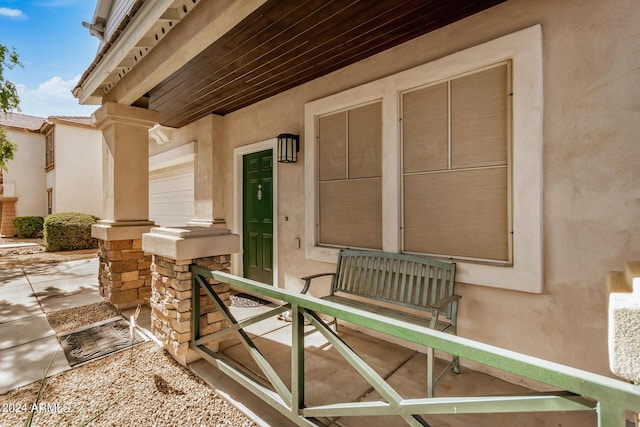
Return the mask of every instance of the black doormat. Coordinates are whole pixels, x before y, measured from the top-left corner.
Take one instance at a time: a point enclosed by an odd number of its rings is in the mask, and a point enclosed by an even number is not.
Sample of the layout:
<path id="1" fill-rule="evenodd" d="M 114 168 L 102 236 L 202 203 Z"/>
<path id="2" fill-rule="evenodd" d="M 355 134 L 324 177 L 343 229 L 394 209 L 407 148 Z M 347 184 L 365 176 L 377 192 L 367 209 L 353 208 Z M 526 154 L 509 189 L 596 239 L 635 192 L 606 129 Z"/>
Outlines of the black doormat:
<path id="1" fill-rule="evenodd" d="M 60 342 L 70 366 L 74 366 L 130 347 L 145 341 L 144 339 L 134 328 L 132 337 L 130 331 L 130 325 L 123 319 L 117 319 L 98 325 L 89 327 L 85 329 L 72 332 L 60 336 Z"/>
<path id="2" fill-rule="evenodd" d="M 269 304 L 269 301 L 264 300 L 260 298 L 249 294 L 244 293 L 240 293 L 229 296 L 233 307 L 241 307 L 245 308 L 252 307 L 256 307 L 264 305 Z"/>

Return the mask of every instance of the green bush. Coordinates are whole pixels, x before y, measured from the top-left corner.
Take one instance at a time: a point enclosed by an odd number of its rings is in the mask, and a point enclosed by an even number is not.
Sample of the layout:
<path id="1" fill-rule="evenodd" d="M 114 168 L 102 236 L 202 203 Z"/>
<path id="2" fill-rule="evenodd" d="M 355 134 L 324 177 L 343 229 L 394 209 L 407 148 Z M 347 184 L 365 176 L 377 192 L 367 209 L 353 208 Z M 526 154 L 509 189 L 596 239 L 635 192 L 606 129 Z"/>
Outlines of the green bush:
<path id="1" fill-rule="evenodd" d="M 91 237 L 91 227 L 99 219 L 91 215 L 81 213 L 69 212 L 67 213 L 58 213 L 47 216 L 44 221 L 44 242 L 47 251 L 64 251 L 95 248 L 98 248 L 98 242 L 95 238 Z"/>
<path id="2" fill-rule="evenodd" d="M 44 218 L 37 216 L 23 216 L 21 217 L 16 217 L 13 221 L 13 225 L 18 237 L 21 238 L 32 238 L 37 237 L 38 233 L 42 232 L 43 228 Z"/>

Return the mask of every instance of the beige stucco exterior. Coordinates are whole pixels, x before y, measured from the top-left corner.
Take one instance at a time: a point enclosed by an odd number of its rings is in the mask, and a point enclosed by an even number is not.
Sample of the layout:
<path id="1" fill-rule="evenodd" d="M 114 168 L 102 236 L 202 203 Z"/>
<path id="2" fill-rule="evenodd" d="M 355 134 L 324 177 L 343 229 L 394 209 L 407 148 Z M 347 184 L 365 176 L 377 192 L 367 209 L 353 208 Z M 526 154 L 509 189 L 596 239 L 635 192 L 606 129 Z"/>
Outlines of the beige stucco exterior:
<path id="1" fill-rule="evenodd" d="M 53 188 L 53 212 L 81 212 L 100 217 L 102 213 L 102 196 L 100 190 L 102 186 L 102 174 L 100 166 L 102 157 L 101 146 L 101 133 L 92 127 L 53 119 L 55 126 L 55 167 L 47 173 L 47 188 Z M 91 189 L 86 191 L 79 191 L 81 188 Z"/>
<path id="2" fill-rule="evenodd" d="M 640 258 L 640 191 L 638 98 L 637 93 L 640 64 L 640 44 L 636 43 L 640 10 L 634 0 L 572 2 L 557 0 L 512 0 L 223 117 L 209 116 L 173 132 L 170 143 L 150 150 L 165 151 L 195 141 L 195 220 L 224 223 L 237 234 L 239 227 L 236 157 L 254 143 L 261 147 L 282 132 L 305 135 L 305 104 L 450 56 L 464 50 L 534 26 L 540 26 L 542 49 L 541 74 L 542 82 L 541 177 L 541 289 L 536 293 L 494 288 L 491 283 L 474 284 L 460 283 L 457 291 L 461 296 L 458 335 L 594 372 L 608 374 L 606 272 L 623 268 L 626 261 Z M 296 290 L 301 288 L 300 276 L 333 270 L 333 264 L 308 259 L 305 250 L 305 165 L 305 140 L 297 163 L 277 167 L 276 233 L 278 266 L 275 286 Z M 143 75 L 132 70 L 113 94 L 114 98 L 126 100 L 127 89 Z M 161 56 L 163 47 L 160 43 L 153 56 Z M 168 45 L 167 50 L 175 51 L 175 46 Z M 231 267 L 239 273 L 237 262 Z"/>
<path id="3" fill-rule="evenodd" d="M 285 131 L 304 135 L 304 108 L 306 103 L 397 73 L 537 24 L 542 27 L 543 77 L 543 215 L 543 291 L 539 295 L 460 283 L 459 290 L 461 295 L 459 335 L 603 374 L 608 372 L 605 278 L 607 271 L 621 268 L 625 261 L 640 257 L 640 224 L 637 213 L 640 195 L 637 186 L 639 179 L 637 135 L 640 131 L 634 92 L 640 67 L 640 48 L 634 40 L 640 12 L 631 1 L 611 0 L 584 4 L 556 1 L 511 1 L 249 107 L 226 116 L 220 120 L 223 144 L 215 156 L 224 171 L 224 217 L 231 230 L 238 229 L 237 214 L 234 210 L 234 148 L 268 140 Z M 314 272 L 331 271 L 334 266 L 306 259 L 303 245 L 297 249 L 295 240 L 305 237 L 304 186 L 304 148 L 298 163 L 278 167 L 277 229 L 278 253 L 278 286 L 293 289 L 301 288 L 300 277 Z"/>
<path id="4" fill-rule="evenodd" d="M 15 142 L 18 147 L 13 160 L 7 162 L 8 170 L 4 172 L 5 191 L 15 191 L 11 195 L 18 198 L 15 204 L 16 216 L 46 216 L 47 208 L 46 178 L 44 167 L 44 136 L 36 132 L 26 132 L 22 130 L 6 128 L 5 132 L 8 139 Z"/>
<path id="5" fill-rule="evenodd" d="M 81 118 L 69 118 L 53 116 L 46 120 L 28 116 L 32 119 L 39 120 L 42 125 L 39 129 L 30 129 L 5 126 L 8 139 L 16 143 L 18 148 L 13 159 L 7 163 L 8 170 L 4 173 L 5 193 L 16 197 L 16 216 L 44 216 L 48 215 L 47 198 L 47 190 L 51 188 L 52 200 L 52 212 L 80 212 L 100 216 L 102 211 L 102 196 L 100 191 L 102 187 L 101 158 L 101 133 L 90 125 L 79 122 Z M 54 133 L 54 166 L 45 170 L 45 155 L 46 135 L 52 128 Z"/>

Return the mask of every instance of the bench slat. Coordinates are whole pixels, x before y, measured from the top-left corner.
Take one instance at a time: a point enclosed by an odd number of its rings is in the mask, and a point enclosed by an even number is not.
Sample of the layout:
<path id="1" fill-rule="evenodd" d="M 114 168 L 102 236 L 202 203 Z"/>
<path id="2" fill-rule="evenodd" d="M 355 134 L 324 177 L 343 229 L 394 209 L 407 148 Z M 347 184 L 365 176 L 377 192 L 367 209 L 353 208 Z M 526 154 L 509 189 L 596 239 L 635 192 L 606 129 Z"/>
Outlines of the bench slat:
<path id="1" fill-rule="evenodd" d="M 365 271 L 365 276 L 362 282 L 362 288 L 361 292 L 365 295 L 370 295 L 371 289 L 371 284 L 373 280 L 375 259 L 371 257 L 366 257 L 366 264 L 364 269 Z"/>
<path id="2" fill-rule="evenodd" d="M 419 284 L 419 288 L 420 292 L 416 293 L 415 305 L 421 305 L 426 306 L 428 302 L 429 292 L 428 283 L 429 285 L 429 266 L 425 265 L 421 265 L 420 268 Z"/>
<path id="3" fill-rule="evenodd" d="M 349 250 L 341 250 L 338 262 L 337 274 L 332 284 L 331 294 L 342 292 L 354 295 L 358 295 L 377 300 L 399 304 L 404 306 L 418 308 L 424 311 L 432 311 L 431 306 L 443 298 L 452 295 L 454 291 L 454 283 L 452 279 L 455 271 L 455 264 L 443 262 L 416 255 L 396 254 L 373 251 Z M 449 305 L 444 313 L 450 320 L 453 313 L 453 308 Z"/>
<path id="4" fill-rule="evenodd" d="M 405 321 L 414 324 L 428 326 L 431 318 L 409 313 L 403 312 L 386 307 L 382 307 L 374 304 L 335 295 L 330 295 L 321 298 L 324 300 L 339 303 L 346 306 L 363 310 L 373 313 L 399 320 Z M 451 327 L 450 323 L 442 321 L 437 321 L 434 329 L 443 332 L 447 332 Z"/>
<path id="5" fill-rule="evenodd" d="M 382 271 L 380 268 L 380 266 L 382 262 L 382 258 L 376 258 L 375 260 L 374 258 L 373 275 L 373 279 L 371 284 L 371 288 L 369 290 L 369 295 L 371 295 L 375 297 L 377 297 L 378 282 L 380 278 Z"/>
<path id="6" fill-rule="evenodd" d="M 439 267 L 430 267 L 429 278 L 431 286 L 428 287 L 431 293 L 429 302 L 432 303 L 438 300 L 438 295 L 443 293 L 443 289 L 441 289 L 439 284 L 438 277 L 441 273 Z"/>
<path id="7" fill-rule="evenodd" d="M 401 295 L 401 301 L 406 304 L 409 300 L 412 288 L 411 277 L 412 279 L 413 273 L 414 263 L 410 261 L 406 261 L 406 271 L 403 275 L 404 285 L 404 291 Z"/>
<path id="8" fill-rule="evenodd" d="M 350 283 L 354 281 L 353 277 L 355 273 L 355 269 L 353 264 L 355 263 L 356 259 L 355 257 L 350 257 L 346 258 L 346 265 L 347 263 L 346 269 L 347 271 L 345 276 L 344 281 L 341 285 L 340 289 L 347 290 L 349 290 Z"/>

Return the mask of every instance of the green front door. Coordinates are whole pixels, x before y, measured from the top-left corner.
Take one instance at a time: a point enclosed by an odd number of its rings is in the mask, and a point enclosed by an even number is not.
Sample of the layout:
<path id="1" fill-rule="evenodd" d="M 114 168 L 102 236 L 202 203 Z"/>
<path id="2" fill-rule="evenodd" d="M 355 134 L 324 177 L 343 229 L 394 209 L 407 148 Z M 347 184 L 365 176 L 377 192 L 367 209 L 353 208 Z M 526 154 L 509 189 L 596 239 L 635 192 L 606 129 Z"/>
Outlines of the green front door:
<path id="1" fill-rule="evenodd" d="M 271 149 L 261 152 L 245 155 L 243 159 L 243 271 L 244 277 L 268 284 L 273 284 L 273 153 Z"/>

